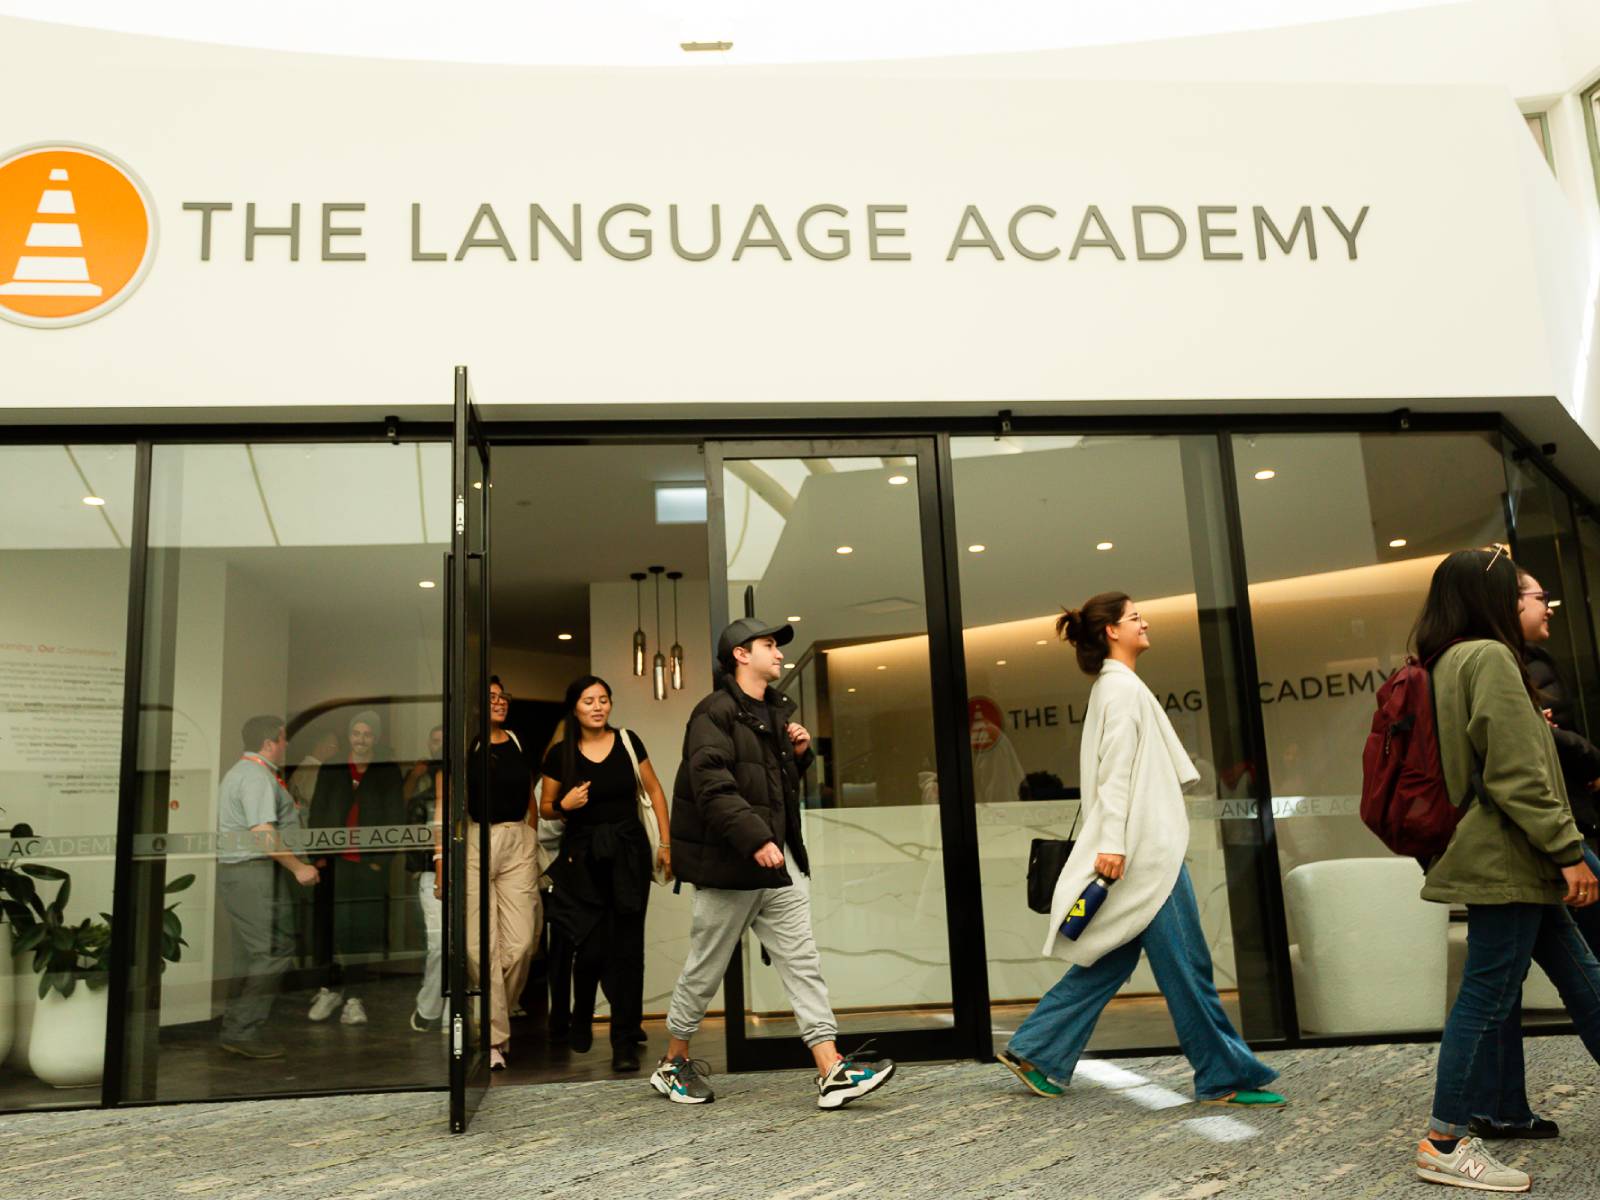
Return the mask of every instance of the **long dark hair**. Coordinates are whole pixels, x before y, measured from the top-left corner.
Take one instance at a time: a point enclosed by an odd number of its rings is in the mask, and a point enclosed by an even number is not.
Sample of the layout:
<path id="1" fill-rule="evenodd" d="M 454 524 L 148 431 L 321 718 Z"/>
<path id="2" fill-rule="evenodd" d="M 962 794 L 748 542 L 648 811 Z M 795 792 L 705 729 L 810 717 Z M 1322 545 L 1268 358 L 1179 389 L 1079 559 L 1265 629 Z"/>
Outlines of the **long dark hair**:
<path id="1" fill-rule="evenodd" d="M 1513 651 L 1529 696 L 1537 702 L 1537 695 L 1527 675 L 1525 664 L 1525 642 L 1518 613 L 1520 572 L 1504 549 L 1461 550 L 1444 557 L 1433 574 L 1427 596 L 1411 637 L 1419 658 L 1427 663 L 1453 642 L 1464 640 L 1496 640 Z"/>
<path id="2" fill-rule="evenodd" d="M 603 688 L 608 698 L 612 698 L 612 689 L 606 680 L 591 674 L 580 677 L 569 684 L 564 697 L 564 712 L 562 720 L 560 763 L 561 767 L 560 790 L 557 800 L 577 784 L 576 776 L 578 748 L 581 737 L 581 728 L 575 714 L 576 704 L 584 692 L 597 684 Z"/>
<path id="3" fill-rule="evenodd" d="M 1057 635 L 1073 645 L 1079 667 L 1087 675 L 1096 676 L 1109 655 L 1109 643 L 1105 630 L 1120 621 L 1130 597 L 1122 592 L 1104 592 L 1091 597 L 1079 610 L 1064 609 L 1055 626 Z"/>

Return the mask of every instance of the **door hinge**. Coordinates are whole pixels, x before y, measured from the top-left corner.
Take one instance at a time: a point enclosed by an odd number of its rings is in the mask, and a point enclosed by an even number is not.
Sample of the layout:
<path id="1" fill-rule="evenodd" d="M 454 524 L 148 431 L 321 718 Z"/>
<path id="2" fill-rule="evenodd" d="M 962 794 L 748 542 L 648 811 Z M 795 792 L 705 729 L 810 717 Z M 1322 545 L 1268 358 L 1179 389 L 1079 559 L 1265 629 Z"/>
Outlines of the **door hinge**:
<path id="1" fill-rule="evenodd" d="M 464 1050 L 464 1022 L 462 1016 L 454 1015 L 452 1021 L 452 1050 L 455 1058 L 462 1058 Z"/>
<path id="2" fill-rule="evenodd" d="M 458 494 L 455 504 L 455 532 L 459 535 L 464 534 L 465 528 L 465 504 L 463 495 Z"/>

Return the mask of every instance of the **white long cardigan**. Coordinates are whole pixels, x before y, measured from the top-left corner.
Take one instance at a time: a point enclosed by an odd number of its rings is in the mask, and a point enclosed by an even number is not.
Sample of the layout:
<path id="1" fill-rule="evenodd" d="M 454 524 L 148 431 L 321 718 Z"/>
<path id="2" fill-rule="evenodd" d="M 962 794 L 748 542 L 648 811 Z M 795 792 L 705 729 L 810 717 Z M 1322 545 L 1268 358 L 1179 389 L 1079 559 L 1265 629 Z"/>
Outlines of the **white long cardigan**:
<path id="1" fill-rule="evenodd" d="M 1189 827 L 1182 789 L 1200 778 L 1156 697 L 1131 668 L 1108 659 L 1093 685 L 1084 721 L 1080 762 L 1081 814 L 1075 847 L 1057 881 L 1043 954 L 1086 966 L 1142 933 L 1171 894 L 1188 849 Z M 1102 906 L 1076 943 L 1061 936 L 1058 929 L 1071 905 L 1095 877 L 1094 861 L 1099 853 L 1125 855 L 1125 875 L 1112 886 Z"/>

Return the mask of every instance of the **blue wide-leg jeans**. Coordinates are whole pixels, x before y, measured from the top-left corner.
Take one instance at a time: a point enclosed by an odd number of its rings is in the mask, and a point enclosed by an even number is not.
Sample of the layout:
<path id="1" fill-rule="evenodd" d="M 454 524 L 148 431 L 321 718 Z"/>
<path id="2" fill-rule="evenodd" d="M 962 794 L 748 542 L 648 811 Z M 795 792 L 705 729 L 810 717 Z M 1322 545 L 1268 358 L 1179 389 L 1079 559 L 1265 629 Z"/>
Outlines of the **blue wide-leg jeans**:
<path id="1" fill-rule="evenodd" d="M 1194 1068 L 1197 1100 L 1218 1099 L 1238 1090 L 1260 1090 L 1277 1078 L 1278 1072 L 1256 1058 L 1228 1021 L 1214 983 L 1212 963 L 1200 924 L 1198 909 L 1187 868 L 1183 867 L 1169 897 L 1147 928 L 1136 938 L 1106 954 L 1090 966 L 1073 966 L 1041 1000 L 1010 1040 L 1009 1051 L 1053 1079 L 1069 1083 L 1101 1012 L 1133 973 L 1142 952 L 1147 954 L 1176 1029 L 1182 1050 Z"/>

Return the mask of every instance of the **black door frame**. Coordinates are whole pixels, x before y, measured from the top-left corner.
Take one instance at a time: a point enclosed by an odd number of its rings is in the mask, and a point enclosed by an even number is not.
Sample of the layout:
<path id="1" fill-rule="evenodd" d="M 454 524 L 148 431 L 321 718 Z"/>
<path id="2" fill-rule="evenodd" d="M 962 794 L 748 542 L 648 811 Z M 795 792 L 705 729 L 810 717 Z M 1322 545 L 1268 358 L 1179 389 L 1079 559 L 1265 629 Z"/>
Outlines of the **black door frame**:
<path id="1" fill-rule="evenodd" d="M 452 1133 L 465 1132 L 488 1087 L 491 982 L 481 970 L 477 985 L 471 981 L 466 954 L 468 922 L 476 919 L 481 958 L 486 958 L 489 945 L 489 822 L 469 822 L 468 794 L 487 795 L 488 753 L 472 756 L 472 746 L 487 746 L 490 615 L 489 507 L 491 492 L 491 456 L 474 405 L 467 367 L 457 366 L 454 375 L 454 424 L 452 444 L 453 511 L 445 642 L 449 686 L 445 699 L 445 777 L 449 781 L 445 867 L 444 960 L 447 965 L 450 1021 L 449 1126 Z M 479 907 L 475 915 L 468 906 L 469 838 L 477 833 Z"/>
<path id="2" fill-rule="evenodd" d="M 705 451 L 711 644 L 730 620 L 723 506 L 723 468 L 726 461 L 756 458 L 911 458 L 915 464 L 927 623 L 935 760 L 940 786 L 940 822 L 950 963 L 953 1024 L 948 1028 L 874 1031 L 872 1036 L 883 1053 L 904 1060 L 989 1056 L 989 1002 L 981 895 L 970 883 L 977 878 L 978 850 L 975 809 L 971 787 L 970 743 L 965 719 L 965 674 L 955 564 L 955 535 L 949 478 L 949 438 L 924 435 L 920 437 L 842 437 L 706 440 Z M 729 1071 L 783 1068 L 810 1064 L 809 1052 L 795 1038 L 752 1038 L 747 1025 L 743 953 L 737 949 L 724 978 L 727 1059 Z"/>

